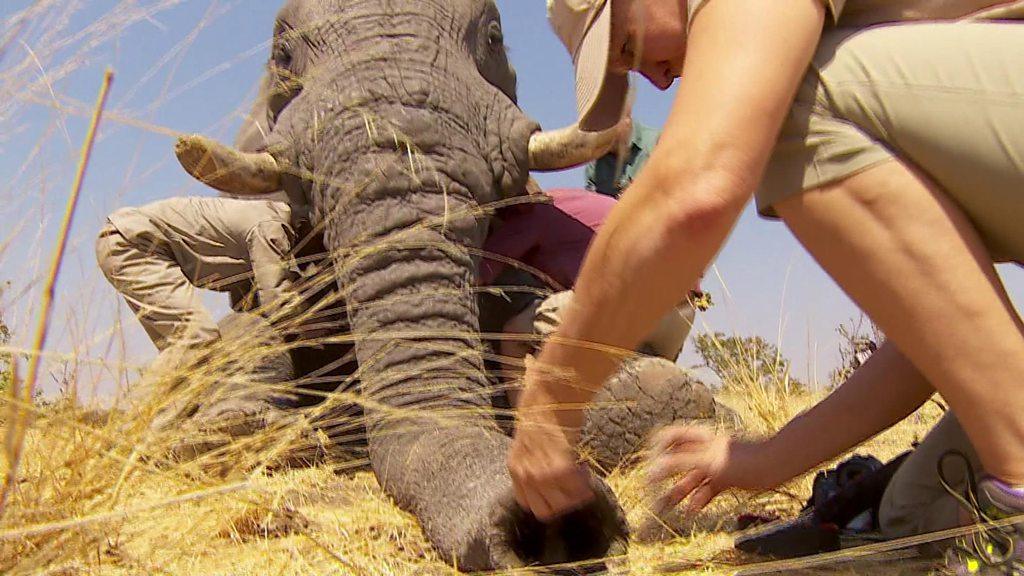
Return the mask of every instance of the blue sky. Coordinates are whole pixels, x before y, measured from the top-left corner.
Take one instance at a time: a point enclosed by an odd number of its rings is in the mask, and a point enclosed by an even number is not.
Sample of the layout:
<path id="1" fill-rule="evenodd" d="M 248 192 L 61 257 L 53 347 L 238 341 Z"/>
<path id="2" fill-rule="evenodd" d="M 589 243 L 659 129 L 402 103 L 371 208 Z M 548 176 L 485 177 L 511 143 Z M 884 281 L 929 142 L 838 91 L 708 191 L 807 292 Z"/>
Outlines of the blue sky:
<path id="1" fill-rule="evenodd" d="M 85 183 L 60 281 L 49 350 L 57 354 L 78 353 L 69 370 L 78 370 L 84 394 L 93 386 L 107 392 L 115 376 L 103 363 L 123 358 L 137 367 L 151 359 L 156 352 L 95 267 L 92 245 L 106 214 L 120 206 L 135 205 L 175 195 L 211 193 L 182 174 L 172 156 L 173 132 L 200 132 L 229 142 L 254 94 L 279 1 L 260 0 L 66 0 L 60 19 L 27 29 L 23 44 L 12 44 L 0 65 L 0 104 L 0 256 L 0 280 L 10 282 L 0 306 L 16 333 L 16 345 L 27 345 L 38 306 L 39 290 L 91 109 L 105 66 L 117 73 L 108 110 Z M 835 327 L 860 313 L 804 252 L 781 224 L 760 219 L 749 208 L 705 281 L 718 305 L 699 320 L 709 329 L 729 333 L 758 334 L 780 344 L 801 379 L 825 379 L 838 358 Z M 570 60 L 546 23 L 543 0 L 498 0 L 511 58 L 518 71 L 520 106 L 546 127 L 558 127 L 574 121 Z M 660 93 L 642 81 L 633 115 L 642 122 L 658 127 L 667 115 L 674 91 Z M 536 176 L 543 186 L 573 187 L 582 185 L 582 170 Z M 1017 268 L 1001 269 L 1016 305 L 1024 301 L 1024 274 Z M 0 5 L 0 20 L 5 20 L 32 2 L 8 0 Z M 64 373 L 60 357 L 46 365 L 53 374 Z M 43 388 L 52 393 L 59 378 L 45 378 Z M 682 361 L 689 365 L 697 362 L 688 346 Z M 208 302 L 223 308 L 223 297 L 212 294 Z M 115 336 L 117 321 L 123 322 L 123 338 Z"/>

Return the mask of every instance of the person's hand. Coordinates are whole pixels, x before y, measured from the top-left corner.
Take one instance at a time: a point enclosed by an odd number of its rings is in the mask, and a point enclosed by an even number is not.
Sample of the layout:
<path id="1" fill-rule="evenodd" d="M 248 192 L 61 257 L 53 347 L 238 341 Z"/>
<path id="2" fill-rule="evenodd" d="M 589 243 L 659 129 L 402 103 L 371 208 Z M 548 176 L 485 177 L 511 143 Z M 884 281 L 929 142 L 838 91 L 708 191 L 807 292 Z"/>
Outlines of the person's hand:
<path id="1" fill-rule="evenodd" d="M 660 516 L 689 497 L 684 511 L 689 515 L 696 514 L 721 492 L 731 488 L 750 489 L 766 488 L 765 479 L 770 476 L 764 469 L 759 456 L 763 451 L 758 444 L 740 441 L 705 428 L 681 425 L 666 428 L 654 436 L 649 466 L 649 482 L 654 486 L 669 480 L 677 479 L 655 502 L 656 513 Z"/>
<path id="2" fill-rule="evenodd" d="M 548 522 L 584 506 L 595 497 L 590 485 L 588 468 L 578 460 L 575 448 L 578 438 L 578 410 L 559 410 L 556 402 L 536 386 L 529 386 L 524 394 L 517 412 L 516 432 L 508 456 L 507 463 L 514 487 L 516 500 L 523 509 L 532 512 L 541 522 Z"/>
<path id="3" fill-rule="evenodd" d="M 627 112 L 620 120 L 615 127 L 617 134 L 617 148 L 623 150 L 627 148 L 632 143 L 633 125 L 633 121 L 631 113 Z"/>

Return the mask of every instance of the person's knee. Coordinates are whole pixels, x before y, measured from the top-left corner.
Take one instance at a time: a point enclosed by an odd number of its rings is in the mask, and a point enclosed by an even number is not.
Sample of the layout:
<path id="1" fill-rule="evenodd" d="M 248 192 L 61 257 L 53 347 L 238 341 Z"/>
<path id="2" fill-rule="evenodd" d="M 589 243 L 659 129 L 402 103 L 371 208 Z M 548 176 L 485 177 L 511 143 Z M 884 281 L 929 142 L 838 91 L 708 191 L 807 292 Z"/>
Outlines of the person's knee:
<path id="1" fill-rule="evenodd" d="M 695 311 L 692 305 L 687 302 L 674 308 L 661 319 L 654 330 L 639 347 L 638 352 L 644 354 L 658 356 L 673 362 L 677 359 L 682 350 L 692 328 L 695 317 Z"/>
<path id="2" fill-rule="evenodd" d="M 880 504 L 878 517 L 880 530 L 889 539 L 941 531 L 962 525 L 964 511 L 952 493 L 962 493 L 967 489 L 969 478 L 983 472 L 977 454 L 953 412 L 948 412 L 900 466 L 887 487 Z"/>
<path id="3" fill-rule="evenodd" d="M 532 324 L 534 333 L 542 339 L 546 339 L 558 330 L 565 312 L 568 307 L 572 305 L 573 292 L 570 290 L 555 293 L 549 296 L 535 306 Z"/>
<path id="4" fill-rule="evenodd" d="M 503 326 L 502 331 L 507 339 L 500 341 L 498 345 L 499 353 L 507 357 L 522 358 L 540 347 L 540 337 L 535 329 L 535 323 L 540 300 L 538 299 L 527 305 L 524 309 L 507 320 Z"/>
<path id="5" fill-rule="evenodd" d="M 885 492 L 878 508 L 878 524 L 879 530 L 886 539 L 893 539 L 907 537 L 920 533 L 916 522 L 917 518 L 910 507 L 898 505 L 891 486 Z"/>
<path id="6" fill-rule="evenodd" d="M 101 230 L 96 240 L 95 247 L 96 258 L 100 269 L 108 280 L 112 280 L 116 275 L 118 255 L 124 252 L 127 247 L 127 241 L 121 233 L 111 224 L 107 223 Z"/>
<path id="7" fill-rule="evenodd" d="M 293 236 L 288 225 L 283 222 L 272 220 L 268 220 L 259 223 L 252 228 L 249 233 L 248 242 L 251 250 L 256 245 L 269 247 L 276 254 L 282 256 L 291 250 L 293 242 Z"/>
<path id="8" fill-rule="evenodd" d="M 887 491 L 880 504 L 878 512 L 878 524 L 881 535 L 887 539 L 898 539 L 945 531 L 961 526 L 964 520 L 958 501 L 948 494 L 930 493 L 931 498 L 914 500 L 898 490 Z"/>
<path id="9" fill-rule="evenodd" d="M 902 538 L 922 534 L 931 529 L 935 530 L 952 527 L 948 526 L 937 527 L 932 525 L 933 510 L 942 498 L 943 494 L 935 481 L 934 474 L 929 472 L 932 468 L 932 457 L 919 449 L 907 456 L 887 485 L 879 502 L 877 516 L 879 530 L 886 539 Z"/>

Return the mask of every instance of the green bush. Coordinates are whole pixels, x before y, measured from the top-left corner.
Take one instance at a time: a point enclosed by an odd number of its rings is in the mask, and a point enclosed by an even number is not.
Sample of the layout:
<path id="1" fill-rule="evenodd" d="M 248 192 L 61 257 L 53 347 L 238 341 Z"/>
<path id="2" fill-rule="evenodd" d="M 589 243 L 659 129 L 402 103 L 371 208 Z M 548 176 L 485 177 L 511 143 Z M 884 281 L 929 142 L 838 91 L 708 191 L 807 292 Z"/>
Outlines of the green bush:
<path id="1" fill-rule="evenodd" d="M 840 324 L 837 330 L 840 340 L 839 350 L 840 358 L 840 365 L 830 373 L 830 387 L 835 388 L 842 384 L 885 342 L 885 336 L 881 329 L 869 319 L 862 315 L 857 320 L 852 319 L 847 323 Z"/>
<path id="2" fill-rule="evenodd" d="M 706 333 L 698 335 L 695 340 L 697 350 L 703 360 L 703 364 L 718 376 L 724 389 L 737 388 L 746 388 L 753 384 L 766 389 L 773 389 L 792 394 L 806 393 L 806 386 L 791 376 L 790 361 L 782 356 L 778 348 L 760 336 L 727 336 L 723 333 L 717 332 L 712 334 Z"/>

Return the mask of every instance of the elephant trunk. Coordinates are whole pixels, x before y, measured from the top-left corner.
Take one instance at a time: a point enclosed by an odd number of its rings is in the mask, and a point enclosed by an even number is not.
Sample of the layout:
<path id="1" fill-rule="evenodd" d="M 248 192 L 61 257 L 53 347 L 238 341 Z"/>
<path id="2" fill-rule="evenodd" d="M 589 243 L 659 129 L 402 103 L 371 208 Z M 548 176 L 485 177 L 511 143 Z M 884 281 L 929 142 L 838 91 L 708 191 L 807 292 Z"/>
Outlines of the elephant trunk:
<path id="1" fill-rule="evenodd" d="M 475 300 L 472 292 L 474 263 L 467 250 L 451 236 L 476 244 L 484 232 L 472 215 L 457 217 L 446 224 L 442 222 L 397 223 L 388 202 L 381 201 L 360 216 L 360 221 L 382 224 L 394 233 L 367 231 L 379 240 L 359 246 L 358 261 L 340 258 L 341 284 L 348 297 L 349 316 L 356 344 L 372 467 L 381 484 L 402 508 L 417 516 L 431 542 L 450 562 L 464 568 L 485 569 L 513 562 L 492 556 L 486 528 L 497 500 L 512 488 L 503 461 L 508 442 L 488 412 L 490 407 L 482 360 Z M 398 196 L 426 202 L 443 199 L 443 194 L 416 194 L 412 183 L 395 174 L 380 184 Z M 454 206 L 472 209 L 471 197 L 454 194 Z M 381 198 L 393 196 L 386 190 L 370 190 L 365 196 Z"/>
<path id="2" fill-rule="evenodd" d="M 349 311 L 360 368 L 371 465 L 384 490 L 403 508 L 418 517 L 429 539 L 449 561 L 463 568 L 489 569 L 492 559 L 483 554 L 489 547 L 480 545 L 491 502 L 510 486 L 501 455 L 506 452 L 507 442 L 487 412 L 490 406 L 483 374 L 479 336 L 475 333 L 476 315 L 470 280 L 471 261 L 465 252 L 435 232 L 423 231 L 408 240 L 421 246 L 392 245 L 366 257 L 344 275 L 343 286 L 350 294 Z"/>
<path id="3" fill-rule="evenodd" d="M 465 249 L 434 231 L 421 231 L 363 258 L 343 276 L 349 295 L 349 313 L 357 343 L 372 468 L 383 488 L 403 508 L 417 517 L 431 543 L 448 562 L 464 570 L 510 569 L 535 564 L 549 564 L 600 559 L 624 550 L 625 526 L 613 496 L 603 484 L 594 483 L 602 495 L 592 508 L 553 526 L 545 526 L 523 512 L 514 501 L 511 480 L 504 462 L 510 443 L 493 418 L 483 370 L 475 302 L 471 289 L 471 260 Z"/>
<path id="4" fill-rule="evenodd" d="M 385 136 L 372 143 L 379 152 L 364 155 L 344 173 L 327 181 L 358 177 L 372 169 L 372 183 L 338 209 L 345 223 L 328 222 L 326 228 L 355 340 L 372 467 L 381 485 L 399 506 L 417 516 L 429 540 L 447 561 L 464 570 L 499 569 L 604 557 L 615 544 L 624 546 L 622 513 L 602 483 L 603 497 L 579 522 L 544 527 L 517 507 L 505 461 L 510 442 L 496 423 L 484 368 L 475 291 L 476 263 L 469 249 L 483 245 L 488 223 L 479 206 L 495 193 L 493 159 L 452 150 L 443 139 L 418 138 L 418 154 L 412 155 Z M 336 205 L 341 192 L 333 188 L 321 191 L 319 205 Z M 416 111 L 405 115 L 405 133 L 417 133 Z M 498 181 L 521 182 L 526 177 L 507 171 Z M 529 125 L 516 129 L 528 135 Z M 345 165 L 332 159 L 327 166 Z"/>

